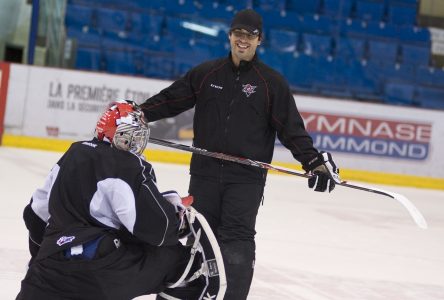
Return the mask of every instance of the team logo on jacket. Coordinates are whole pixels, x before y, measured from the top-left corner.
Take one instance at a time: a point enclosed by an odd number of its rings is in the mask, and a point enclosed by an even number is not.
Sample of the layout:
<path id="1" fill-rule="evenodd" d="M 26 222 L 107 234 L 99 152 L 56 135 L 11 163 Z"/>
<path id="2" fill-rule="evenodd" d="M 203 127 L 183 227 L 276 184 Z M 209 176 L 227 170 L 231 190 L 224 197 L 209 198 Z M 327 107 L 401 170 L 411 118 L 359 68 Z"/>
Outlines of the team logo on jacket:
<path id="1" fill-rule="evenodd" d="M 63 236 L 59 238 L 56 243 L 57 243 L 58 246 L 61 246 L 68 243 L 72 242 L 75 238 L 75 236 Z"/>
<path id="2" fill-rule="evenodd" d="M 252 94 L 256 92 L 256 90 L 254 90 L 258 87 L 256 86 L 254 86 L 250 84 L 246 84 L 241 86 L 244 88 L 242 90 L 246 95 L 248 97 Z"/>

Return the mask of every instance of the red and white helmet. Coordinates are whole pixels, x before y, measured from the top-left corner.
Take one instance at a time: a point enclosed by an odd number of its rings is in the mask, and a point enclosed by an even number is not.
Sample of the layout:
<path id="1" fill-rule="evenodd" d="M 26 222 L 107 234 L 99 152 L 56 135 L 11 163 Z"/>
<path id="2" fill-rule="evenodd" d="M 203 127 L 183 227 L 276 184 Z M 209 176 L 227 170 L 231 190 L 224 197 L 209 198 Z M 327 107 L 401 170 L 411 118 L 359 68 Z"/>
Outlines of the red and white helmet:
<path id="1" fill-rule="evenodd" d="M 146 147 L 149 137 L 150 131 L 148 125 L 144 120 L 143 113 L 139 106 L 135 102 L 128 100 L 120 100 L 112 103 L 106 111 L 102 115 L 97 123 L 95 131 L 96 138 L 101 141 L 105 141 L 110 143 L 118 149 L 131 152 L 140 155 Z"/>

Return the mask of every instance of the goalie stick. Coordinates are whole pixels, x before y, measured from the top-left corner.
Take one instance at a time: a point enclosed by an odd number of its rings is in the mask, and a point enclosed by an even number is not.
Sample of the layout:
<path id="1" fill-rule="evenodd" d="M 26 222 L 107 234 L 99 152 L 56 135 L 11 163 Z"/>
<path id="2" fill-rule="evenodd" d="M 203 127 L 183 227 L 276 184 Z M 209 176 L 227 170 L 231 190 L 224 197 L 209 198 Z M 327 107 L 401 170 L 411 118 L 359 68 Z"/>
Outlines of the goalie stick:
<path id="1" fill-rule="evenodd" d="M 274 171 L 306 178 L 310 178 L 312 175 L 299 171 L 282 167 L 275 166 L 271 164 L 226 154 L 217 152 L 211 152 L 204 149 L 192 146 L 189 146 L 151 137 L 149 139 L 150 143 L 193 153 L 228 161 Z M 378 194 L 389 197 L 396 200 L 403 205 L 413 219 L 417 226 L 423 229 L 427 229 L 427 222 L 419 210 L 403 195 L 383 190 L 354 183 L 349 183 L 346 181 L 342 181 L 341 183 L 337 183 L 338 185 L 359 190 Z"/>

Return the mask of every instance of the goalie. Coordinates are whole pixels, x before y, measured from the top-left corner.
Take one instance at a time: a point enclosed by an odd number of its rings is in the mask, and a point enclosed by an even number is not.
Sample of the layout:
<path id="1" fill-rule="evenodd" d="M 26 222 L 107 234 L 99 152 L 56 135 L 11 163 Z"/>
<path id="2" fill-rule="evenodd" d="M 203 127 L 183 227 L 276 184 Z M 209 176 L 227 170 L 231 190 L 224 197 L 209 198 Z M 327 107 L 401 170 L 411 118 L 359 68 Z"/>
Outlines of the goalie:
<path id="1" fill-rule="evenodd" d="M 73 143 L 47 176 L 44 186 L 36 190 L 24 211 L 24 220 L 29 232 L 29 249 L 32 257 L 17 299 L 112 299 L 125 300 L 148 294 L 155 294 L 171 299 L 169 295 L 178 286 L 193 286 L 196 300 L 207 296 L 213 299 L 222 299 L 225 291 L 225 279 L 224 268 L 217 242 L 204 218 L 181 199 L 175 191 L 160 193 L 157 187 L 153 167 L 141 156 L 149 137 L 149 129 L 143 118 L 143 113 L 137 105 L 130 101 L 119 101 L 113 103 L 98 120 L 94 140 Z M 190 237 L 189 243 L 180 244 L 179 238 Z"/>

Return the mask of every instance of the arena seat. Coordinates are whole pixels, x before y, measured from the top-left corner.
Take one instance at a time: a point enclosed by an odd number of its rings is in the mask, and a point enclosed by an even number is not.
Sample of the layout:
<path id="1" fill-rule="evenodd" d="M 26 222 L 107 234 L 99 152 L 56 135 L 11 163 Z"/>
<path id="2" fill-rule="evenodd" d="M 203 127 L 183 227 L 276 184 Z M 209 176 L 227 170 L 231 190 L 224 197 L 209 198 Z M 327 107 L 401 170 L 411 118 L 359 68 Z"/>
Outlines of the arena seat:
<path id="1" fill-rule="evenodd" d="M 313 78 L 312 74 L 313 70 L 313 62 L 314 58 L 310 56 L 306 55 L 302 53 L 296 55 L 289 53 L 283 53 L 281 56 L 283 60 L 284 68 L 284 73 L 290 85 L 295 91 L 304 92 L 312 92 Z"/>
<path id="2" fill-rule="evenodd" d="M 421 65 L 417 67 L 416 72 L 416 76 L 415 80 L 418 84 L 426 86 L 444 87 L 444 70 L 441 68 L 436 68 L 426 65 Z"/>
<path id="3" fill-rule="evenodd" d="M 299 46 L 299 34 L 298 32 L 282 29 L 271 29 L 269 32 L 269 36 L 268 38 L 271 48 L 277 51 L 282 52 L 294 52 L 298 50 Z"/>
<path id="4" fill-rule="evenodd" d="M 92 27 L 94 24 L 95 13 L 96 13 L 95 9 L 87 6 L 83 6 L 74 4 L 68 4 L 67 6 L 65 18 L 65 23 L 66 27 L 70 28 L 74 27 L 81 28 L 85 26 Z"/>
<path id="5" fill-rule="evenodd" d="M 106 70 L 111 73 L 120 74 L 136 74 L 136 67 L 132 51 L 122 50 L 113 50 L 105 49 L 103 53 L 106 66 Z"/>
<path id="6" fill-rule="evenodd" d="M 316 14 L 320 13 L 321 5 L 321 1 L 319 0 L 302 1 L 298 0 L 287 0 L 286 10 L 291 11 L 298 13 L 299 14 Z"/>
<path id="7" fill-rule="evenodd" d="M 306 55 L 317 56 L 327 56 L 332 55 L 332 39 L 330 35 L 321 35 L 309 33 L 303 33 L 301 43 L 301 49 Z"/>
<path id="8" fill-rule="evenodd" d="M 429 65 L 431 57 L 431 51 L 429 47 L 417 46 L 419 45 L 402 44 L 401 49 L 401 58 L 404 63 L 408 63 L 418 65 Z"/>
<path id="9" fill-rule="evenodd" d="M 398 59 L 399 47 L 397 42 L 387 41 L 374 39 L 370 39 L 368 42 L 368 60 L 383 61 L 391 62 L 394 64 Z"/>
<path id="10" fill-rule="evenodd" d="M 300 29 L 305 32 L 308 32 L 322 34 L 329 34 L 332 32 L 336 25 L 336 20 L 333 19 L 327 16 L 315 14 L 305 14 L 301 20 Z"/>
<path id="11" fill-rule="evenodd" d="M 415 88 L 414 85 L 410 84 L 394 82 L 387 82 L 384 87 L 384 102 L 389 104 L 402 105 L 410 105 L 408 106 L 414 105 Z"/>
<path id="12" fill-rule="evenodd" d="M 366 40 L 358 37 L 340 37 L 334 40 L 335 48 L 335 56 L 350 59 L 361 61 L 366 55 L 367 44 Z"/>
<path id="13" fill-rule="evenodd" d="M 416 22 L 417 14 L 417 9 L 415 6 L 398 4 L 397 3 L 393 3 L 388 6 L 388 11 L 387 16 L 388 22 L 390 22 L 397 25 L 406 25 L 415 26 Z"/>
<path id="14" fill-rule="evenodd" d="M 352 0 L 324 0 L 323 2 L 322 9 L 322 13 L 330 17 L 340 19 L 344 18 L 345 19 L 350 17 L 351 16 L 352 8 L 353 3 Z"/>
<path id="15" fill-rule="evenodd" d="M 159 14 L 149 13 L 144 13 L 132 12 L 130 15 L 129 31 L 134 32 L 132 33 L 147 36 L 160 36 L 162 32 L 163 21 L 164 19 L 163 15 Z"/>
<path id="16" fill-rule="evenodd" d="M 98 28 L 106 29 L 109 31 L 124 31 L 127 29 L 129 16 L 127 11 L 107 8 L 102 8 L 97 10 L 97 24 Z"/>
<path id="17" fill-rule="evenodd" d="M 356 5 L 355 17 L 363 21 L 374 21 L 379 22 L 383 20 L 385 6 L 383 1 L 357 0 Z"/>
<path id="18" fill-rule="evenodd" d="M 74 27 L 69 27 L 66 32 L 68 38 L 75 39 L 78 46 L 83 47 L 97 47 L 101 45 L 102 33 L 102 32 L 96 29 L 87 27 L 80 28 Z"/>
<path id="19" fill-rule="evenodd" d="M 78 69 L 85 70 L 91 70 L 96 71 L 101 70 L 102 66 L 102 62 L 101 53 L 99 48 L 94 48 L 78 47 L 76 53 L 75 67 Z"/>
<path id="20" fill-rule="evenodd" d="M 444 109 L 444 89 L 433 88 L 429 87 L 422 86 L 418 86 L 416 89 L 416 100 L 419 104 L 421 107 L 433 109 Z"/>

